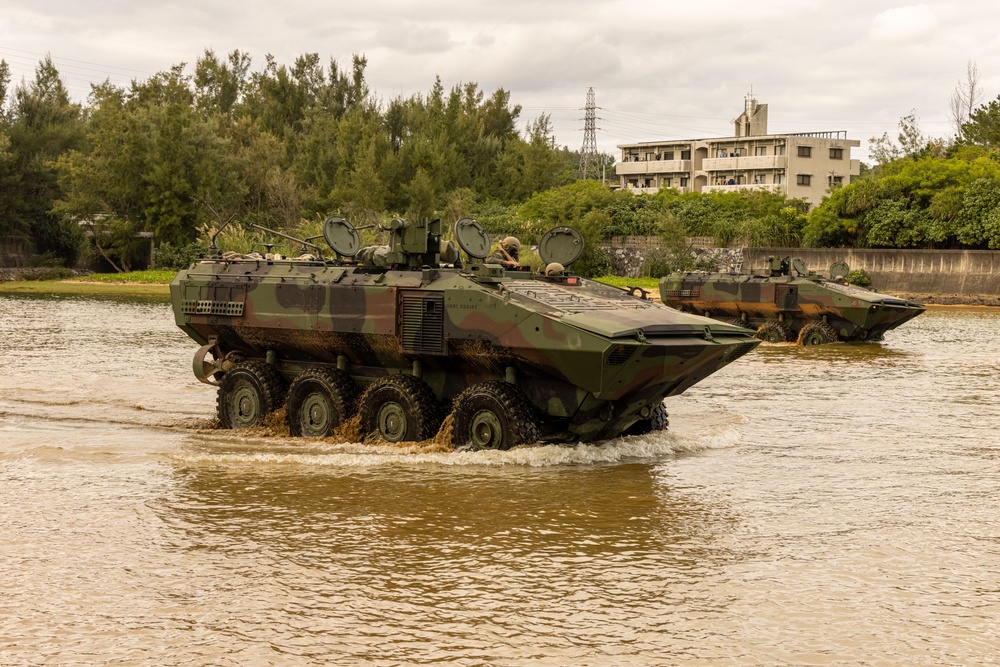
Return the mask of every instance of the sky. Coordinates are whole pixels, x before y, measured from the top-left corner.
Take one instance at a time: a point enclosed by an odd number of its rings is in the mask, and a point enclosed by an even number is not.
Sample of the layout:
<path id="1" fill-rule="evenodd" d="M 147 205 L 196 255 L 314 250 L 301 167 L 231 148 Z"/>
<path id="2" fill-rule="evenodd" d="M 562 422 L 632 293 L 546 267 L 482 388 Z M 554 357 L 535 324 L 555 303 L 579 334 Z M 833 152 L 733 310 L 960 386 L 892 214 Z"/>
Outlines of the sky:
<path id="1" fill-rule="evenodd" d="M 993 0 L 929 0 L 920 4 L 874 0 L 843 0 L 839 3 L 804 0 L 711 1 L 589 0 L 354 0 L 350 1 L 283 0 L 136 2 L 132 0 L 0 0 L 0 57 L 10 65 L 14 85 L 32 80 L 39 61 L 50 56 L 75 101 L 85 102 L 92 84 L 107 81 L 123 87 L 185 62 L 189 69 L 209 48 L 221 58 L 237 49 L 251 56 L 254 71 L 262 69 L 267 54 L 289 67 L 300 54 L 317 53 L 322 63 L 349 69 L 353 54 L 365 55 L 368 87 L 383 101 L 429 92 L 438 76 L 446 89 L 474 81 L 486 96 L 503 87 L 520 108 L 519 129 L 548 114 L 557 144 L 578 151 L 583 145 L 587 90 L 595 90 L 597 149 L 620 158 L 618 144 L 730 136 L 748 95 L 767 105 L 770 134 L 841 131 L 862 143 L 851 156 L 868 162 L 868 140 L 886 133 L 895 138 L 900 118 L 914 112 L 924 135 L 949 139 L 954 133 L 949 101 L 972 61 L 978 67 L 983 104 L 1000 97 L 1000 2 Z"/>

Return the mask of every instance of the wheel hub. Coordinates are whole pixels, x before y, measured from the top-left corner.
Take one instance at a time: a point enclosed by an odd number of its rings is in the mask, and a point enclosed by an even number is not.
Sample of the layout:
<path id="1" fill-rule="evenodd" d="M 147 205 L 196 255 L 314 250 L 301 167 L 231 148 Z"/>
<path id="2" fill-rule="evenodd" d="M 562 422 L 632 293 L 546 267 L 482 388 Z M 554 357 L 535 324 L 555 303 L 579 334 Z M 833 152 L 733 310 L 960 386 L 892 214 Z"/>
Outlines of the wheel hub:
<path id="1" fill-rule="evenodd" d="M 232 403 L 235 408 L 235 420 L 242 425 L 251 425 L 256 422 L 260 408 L 258 398 L 255 391 L 252 388 L 243 386 L 233 392 Z"/>
<path id="2" fill-rule="evenodd" d="M 390 442 L 399 442 L 404 438 L 407 428 L 407 419 L 403 407 L 395 403 L 387 403 L 379 409 L 377 425 L 380 435 L 386 440 Z"/>
<path id="3" fill-rule="evenodd" d="M 310 434 L 326 434 L 330 425 L 331 417 L 328 404 L 323 395 L 318 393 L 312 393 L 303 400 L 302 413 L 304 417 L 302 426 L 304 431 Z"/>
<path id="4" fill-rule="evenodd" d="M 503 428 L 498 418 L 491 411 L 483 410 L 476 413 L 473 417 L 470 431 L 471 433 L 472 446 L 479 449 L 494 448 L 498 446 L 502 435 Z"/>

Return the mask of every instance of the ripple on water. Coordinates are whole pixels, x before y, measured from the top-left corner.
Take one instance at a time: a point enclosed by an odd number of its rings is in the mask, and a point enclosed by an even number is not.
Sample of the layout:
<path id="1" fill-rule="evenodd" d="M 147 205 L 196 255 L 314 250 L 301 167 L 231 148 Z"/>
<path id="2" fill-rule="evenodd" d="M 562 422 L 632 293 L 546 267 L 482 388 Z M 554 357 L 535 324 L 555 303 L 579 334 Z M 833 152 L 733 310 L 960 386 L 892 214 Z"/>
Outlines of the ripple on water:
<path id="1" fill-rule="evenodd" d="M 995 344 L 998 311 L 929 311 L 874 345 L 763 346 L 669 402 L 671 431 L 589 445 L 530 445 L 503 452 L 455 452 L 432 444 L 406 445 L 294 439 L 282 433 L 214 430 L 215 392 L 190 377 L 191 343 L 175 328 L 167 305 L 0 297 L 0 349 L 6 360 L 0 383 L 0 571 L 8 613 L 0 617 L 0 664 L 455 664 L 708 665 L 785 664 L 898 665 L 991 664 L 1000 652 L 995 620 L 1000 614 L 1000 438 L 1000 351 Z"/>

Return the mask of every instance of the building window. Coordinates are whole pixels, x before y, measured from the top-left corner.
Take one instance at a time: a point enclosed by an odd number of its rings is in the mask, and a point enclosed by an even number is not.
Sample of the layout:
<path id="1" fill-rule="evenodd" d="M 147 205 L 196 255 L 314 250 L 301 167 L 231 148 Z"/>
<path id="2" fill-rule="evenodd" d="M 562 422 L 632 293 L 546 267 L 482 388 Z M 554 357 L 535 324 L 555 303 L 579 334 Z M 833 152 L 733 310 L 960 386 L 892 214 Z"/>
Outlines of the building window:
<path id="1" fill-rule="evenodd" d="M 767 150 L 765 146 L 758 146 L 756 147 L 755 148 L 755 156 L 766 156 L 767 154 Z"/>
<path id="2" fill-rule="evenodd" d="M 782 173 L 778 173 L 774 174 L 773 182 L 776 184 L 783 184 L 784 182 L 784 174 Z"/>
<path id="3" fill-rule="evenodd" d="M 721 158 L 728 157 L 729 154 L 727 150 L 722 149 L 718 149 L 717 152 L 717 158 Z"/>
<path id="4" fill-rule="evenodd" d="M 843 149 L 838 147 L 831 147 L 829 151 L 829 158 L 835 160 L 839 160 L 843 159 Z"/>
<path id="5" fill-rule="evenodd" d="M 681 152 L 681 160 L 690 160 L 691 158 L 691 151 L 689 150 L 684 150 L 682 151 Z"/>
<path id="6" fill-rule="evenodd" d="M 807 174 L 797 174 L 797 185 L 802 186 L 809 186 L 811 183 L 811 175 Z"/>
<path id="7" fill-rule="evenodd" d="M 679 181 L 680 183 L 680 187 L 687 187 L 688 185 L 689 178 L 687 177 L 680 177 Z"/>
<path id="8" fill-rule="evenodd" d="M 674 160 L 674 152 L 672 151 L 666 151 L 663 156 L 664 161 L 665 160 Z"/>
<path id="9" fill-rule="evenodd" d="M 836 185 L 842 185 L 843 181 L 843 176 L 831 175 L 829 178 L 829 183 L 831 186 Z"/>
<path id="10" fill-rule="evenodd" d="M 775 145 L 774 150 L 774 155 L 777 156 L 781 156 L 785 155 L 785 146 L 783 145 Z"/>
<path id="11" fill-rule="evenodd" d="M 811 146 L 798 146 L 797 151 L 797 156 L 800 157 L 807 158 L 811 157 Z"/>

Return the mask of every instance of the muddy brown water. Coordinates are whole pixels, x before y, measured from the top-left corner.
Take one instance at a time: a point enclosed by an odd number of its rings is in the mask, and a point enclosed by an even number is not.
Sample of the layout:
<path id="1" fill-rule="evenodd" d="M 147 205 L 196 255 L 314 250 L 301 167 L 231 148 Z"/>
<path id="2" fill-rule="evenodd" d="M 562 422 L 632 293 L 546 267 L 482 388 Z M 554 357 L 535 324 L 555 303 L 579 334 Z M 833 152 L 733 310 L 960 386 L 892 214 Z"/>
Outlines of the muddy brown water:
<path id="1" fill-rule="evenodd" d="M 213 430 L 214 390 L 195 381 L 189 367 L 196 346 L 178 331 L 163 300 L 0 296 L 0 582 L 0 665 L 980 665 L 1000 662 L 1000 309 L 934 309 L 888 335 L 884 344 L 801 347 L 768 344 L 670 402 L 671 432 L 583 446 L 529 446 L 506 452 L 468 453 L 296 439 Z"/>

